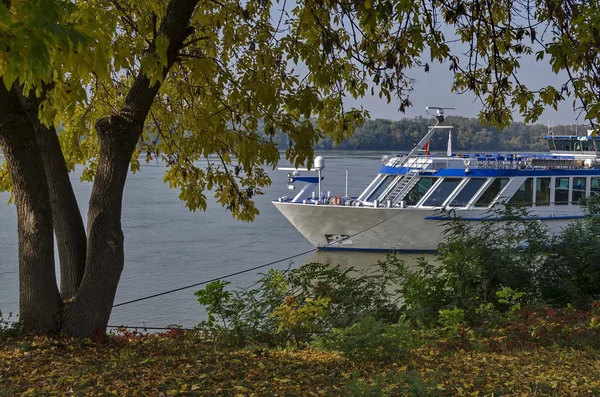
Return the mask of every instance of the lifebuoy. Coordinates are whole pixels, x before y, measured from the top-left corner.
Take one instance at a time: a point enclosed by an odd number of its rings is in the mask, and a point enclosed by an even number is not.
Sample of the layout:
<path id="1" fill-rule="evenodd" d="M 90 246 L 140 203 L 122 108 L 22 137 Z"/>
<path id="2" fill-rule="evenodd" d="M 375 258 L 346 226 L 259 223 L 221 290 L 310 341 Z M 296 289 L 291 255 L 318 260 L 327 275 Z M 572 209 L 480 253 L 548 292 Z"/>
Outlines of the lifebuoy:
<path id="1" fill-rule="evenodd" d="M 471 160 L 469 159 L 465 159 L 463 162 L 466 167 L 469 167 L 471 164 Z"/>
<path id="2" fill-rule="evenodd" d="M 340 205 L 341 203 L 341 198 L 340 196 L 336 196 L 334 199 L 334 201 L 333 201 L 335 205 Z"/>

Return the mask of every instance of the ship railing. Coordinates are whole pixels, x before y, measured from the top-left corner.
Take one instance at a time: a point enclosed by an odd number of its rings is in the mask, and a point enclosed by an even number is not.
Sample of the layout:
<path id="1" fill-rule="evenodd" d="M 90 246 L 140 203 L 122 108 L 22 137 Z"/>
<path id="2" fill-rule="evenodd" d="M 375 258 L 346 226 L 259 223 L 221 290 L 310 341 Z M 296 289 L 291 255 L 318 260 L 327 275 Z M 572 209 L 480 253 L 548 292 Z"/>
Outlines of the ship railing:
<path id="1" fill-rule="evenodd" d="M 531 157 L 497 158 L 488 158 L 480 156 L 465 156 L 461 157 L 432 158 L 430 165 L 432 169 L 451 168 L 463 168 L 461 167 L 476 169 L 504 169 L 508 170 L 519 169 L 549 169 L 553 168 L 566 169 L 574 169 L 599 168 L 600 163 L 587 163 L 582 159 Z M 415 169 L 421 167 L 411 167 Z"/>
<path id="2" fill-rule="evenodd" d="M 421 169 L 411 169 L 404 177 L 400 179 L 393 189 L 389 193 L 389 194 L 384 196 L 389 202 L 391 206 L 396 206 L 412 187 L 417 183 L 420 178 Z"/>
<path id="3" fill-rule="evenodd" d="M 478 154 L 457 154 L 450 156 L 436 156 L 432 154 L 431 156 L 415 155 L 409 157 L 403 156 L 396 157 L 388 166 L 424 169 L 459 168 L 466 167 L 477 169 L 498 169 L 549 168 L 572 169 L 599 168 L 599 163 L 586 164 L 585 160 L 566 155 L 512 154 L 488 154 L 484 155 Z"/>

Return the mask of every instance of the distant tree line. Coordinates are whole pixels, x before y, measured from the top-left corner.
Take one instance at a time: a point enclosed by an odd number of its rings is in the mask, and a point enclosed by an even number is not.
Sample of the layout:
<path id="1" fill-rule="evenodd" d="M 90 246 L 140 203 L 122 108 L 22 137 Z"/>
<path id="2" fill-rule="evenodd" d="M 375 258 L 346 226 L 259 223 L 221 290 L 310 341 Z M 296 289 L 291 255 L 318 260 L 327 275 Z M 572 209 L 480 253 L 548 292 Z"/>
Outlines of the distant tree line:
<path id="1" fill-rule="evenodd" d="M 548 134 L 548 127 L 541 124 L 528 125 L 521 122 L 514 122 L 501 131 L 496 128 L 480 123 L 479 119 L 454 116 L 448 117 L 444 124 L 454 126 L 452 133 L 452 146 L 453 152 L 468 151 L 514 151 L 518 152 L 531 151 L 548 151 L 547 142 L 541 137 Z M 316 149 L 409 151 L 428 132 L 428 126 L 433 125 L 432 118 L 417 117 L 415 118 L 406 118 L 396 121 L 381 119 L 369 120 L 355 131 L 353 135 L 337 145 L 330 139 L 322 139 L 315 147 Z M 433 136 L 429 146 L 431 151 L 445 151 L 447 146 L 448 138 L 447 132 L 441 131 Z M 555 134 L 576 135 L 576 125 L 560 125 L 552 128 Z M 278 143 L 281 150 L 287 147 L 286 137 L 279 132 L 274 138 Z M 586 128 L 579 125 L 578 131 L 579 135 L 585 134 Z"/>

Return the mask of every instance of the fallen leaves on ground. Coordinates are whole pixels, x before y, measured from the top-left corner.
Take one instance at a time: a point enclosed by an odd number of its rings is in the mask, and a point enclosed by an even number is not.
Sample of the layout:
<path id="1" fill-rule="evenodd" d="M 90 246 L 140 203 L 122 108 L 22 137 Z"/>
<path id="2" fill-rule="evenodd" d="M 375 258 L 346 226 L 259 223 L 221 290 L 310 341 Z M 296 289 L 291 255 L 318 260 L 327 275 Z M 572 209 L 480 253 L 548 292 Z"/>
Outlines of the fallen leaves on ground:
<path id="1" fill-rule="evenodd" d="M 297 348 L 275 349 L 256 347 L 241 349 L 219 349 L 194 337 L 186 336 L 173 338 L 155 335 L 129 337 L 110 337 L 108 343 L 100 344 L 75 339 L 28 336 L 0 343 L 0 396 L 72 395 L 207 396 L 325 396 L 370 395 L 369 391 L 377 390 L 379 395 L 411 395 L 419 389 L 433 396 L 587 396 L 600 395 L 600 355 L 593 351 L 582 352 L 566 348 L 546 348 L 498 353 L 470 351 L 443 352 L 429 347 L 415 350 L 411 356 L 399 362 L 363 362 L 342 357 L 339 353 Z"/>

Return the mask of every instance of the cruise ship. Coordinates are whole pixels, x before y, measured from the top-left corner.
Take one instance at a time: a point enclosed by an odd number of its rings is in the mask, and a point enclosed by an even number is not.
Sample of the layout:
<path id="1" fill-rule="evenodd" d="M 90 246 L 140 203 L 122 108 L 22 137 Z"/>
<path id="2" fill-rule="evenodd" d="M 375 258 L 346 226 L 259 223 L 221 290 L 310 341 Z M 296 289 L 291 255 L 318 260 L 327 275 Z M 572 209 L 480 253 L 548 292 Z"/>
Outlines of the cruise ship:
<path id="1" fill-rule="evenodd" d="M 454 215 L 471 222 L 495 221 L 493 207 L 499 204 L 526 206 L 529 218 L 541 221 L 551 233 L 556 233 L 569 222 L 584 216 L 578 203 L 581 198 L 600 193 L 600 162 L 594 130 L 585 135 L 544 136 L 550 149 L 548 154 L 453 154 L 451 148 L 451 126 L 443 125 L 445 108 L 429 107 L 437 121 L 408 155 L 384 156 L 377 175 L 358 197 L 326 194 L 322 188 L 325 161 L 323 157 L 316 157 L 312 170 L 281 168 L 288 172 L 288 187 L 295 190 L 297 182 L 304 184 L 294 196 L 285 196 L 273 201 L 274 205 L 303 236 L 319 249 L 340 250 L 417 252 L 434 252 L 443 238 L 442 222 Z M 447 155 L 434 155 L 428 151 L 430 138 L 437 133 L 449 134 Z M 304 176 L 305 172 L 316 172 L 317 176 Z"/>

